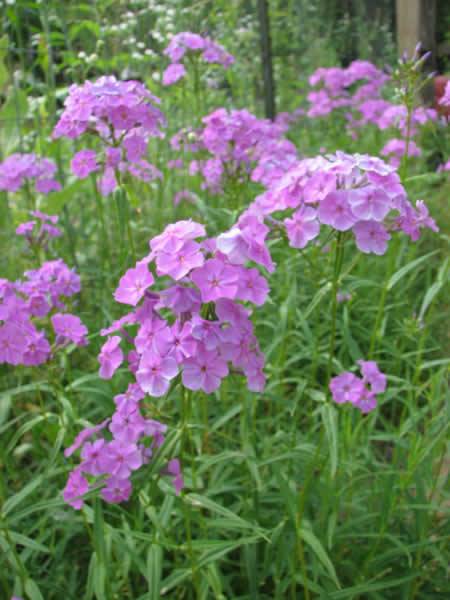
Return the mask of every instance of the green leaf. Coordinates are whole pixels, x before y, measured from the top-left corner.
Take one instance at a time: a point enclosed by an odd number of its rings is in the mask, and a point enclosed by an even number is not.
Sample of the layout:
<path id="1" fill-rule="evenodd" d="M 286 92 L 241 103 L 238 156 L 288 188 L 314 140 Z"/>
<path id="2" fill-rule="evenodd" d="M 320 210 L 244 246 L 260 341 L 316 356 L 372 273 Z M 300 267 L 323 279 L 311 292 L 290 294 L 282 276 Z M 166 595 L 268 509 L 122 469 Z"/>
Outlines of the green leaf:
<path id="1" fill-rule="evenodd" d="M 18 545 L 28 548 L 37 552 L 46 553 L 50 553 L 50 549 L 36 541 L 22 534 L 9 530 L 9 535 L 12 540 Z"/>
<path id="2" fill-rule="evenodd" d="M 422 320 L 427 310 L 443 286 L 444 284 L 448 283 L 447 276 L 448 267 L 450 258 L 447 258 L 441 266 L 438 273 L 436 280 L 430 287 L 425 294 L 419 314 L 418 321 Z"/>
<path id="3" fill-rule="evenodd" d="M 392 276 L 389 280 L 387 286 L 387 290 L 389 291 L 406 275 L 418 267 L 432 256 L 436 255 L 440 250 L 436 250 L 431 252 L 412 261 L 400 269 L 395 273 Z"/>
<path id="4" fill-rule="evenodd" d="M 43 476 L 37 476 L 32 479 L 27 485 L 18 492 L 9 498 L 4 504 L 2 509 L 4 514 L 7 515 L 29 496 L 37 488 L 42 484 L 44 479 Z"/>
<path id="5" fill-rule="evenodd" d="M 337 427 L 338 417 L 337 412 L 335 407 L 329 403 L 327 403 L 320 407 L 321 416 L 323 421 L 328 442 L 330 455 L 331 473 L 332 478 L 336 476 L 338 461 L 338 425 Z"/>
<path id="6" fill-rule="evenodd" d="M 266 532 L 253 524 L 243 519 L 228 509 L 220 505 L 209 498 L 198 494 L 194 494 L 190 493 L 184 497 L 192 506 L 204 508 L 212 512 L 220 515 L 230 520 L 230 522 L 234 523 L 236 527 L 250 530 L 257 531 L 264 537 Z"/>
<path id="7" fill-rule="evenodd" d="M 28 596 L 29 596 L 30 600 L 44 600 L 39 588 L 35 581 L 31 579 L 27 579 L 25 583 L 25 591 Z"/>
<path id="8" fill-rule="evenodd" d="M 148 574 L 147 579 L 149 586 L 150 598 L 154 598 L 156 599 L 160 597 L 160 593 L 162 569 L 162 560 L 163 554 L 161 546 L 157 544 L 151 544 L 147 557 L 147 572 Z"/>
<path id="9" fill-rule="evenodd" d="M 341 588 L 335 569 L 326 551 L 319 540 L 315 535 L 311 529 L 303 527 L 299 530 L 299 534 L 305 542 L 311 549 L 323 565 L 334 582 L 338 588 Z"/>

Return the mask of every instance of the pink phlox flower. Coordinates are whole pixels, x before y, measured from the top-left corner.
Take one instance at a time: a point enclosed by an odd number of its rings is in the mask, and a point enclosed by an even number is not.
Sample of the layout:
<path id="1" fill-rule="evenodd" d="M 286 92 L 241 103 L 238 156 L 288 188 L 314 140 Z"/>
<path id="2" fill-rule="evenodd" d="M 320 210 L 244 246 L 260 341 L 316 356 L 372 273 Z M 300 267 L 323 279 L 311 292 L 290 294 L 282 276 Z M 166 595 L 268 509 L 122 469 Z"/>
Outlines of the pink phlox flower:
<path id="1" fill-rule="evenodd" d="M 354 225 L 353 230 L 355 237 L 357 247 L 364 253 L 373 253 L 379 255 L 383 255 L 386 251 L 388 241 L 391 237 L 384 227 L 378 221 L 359 221 Z"/>
<path id="2" fill-rule="evenodd" d="M 217 259 L 208 259 L 203 266 L 194 270 L 191 274 L 191 278 L 200 291 L 203 303 L 214 301 L 220 298 L 235 298 L 238 288 L 238 284 L 239 270 L 234 266 Z"/>
<path id="3" fill-rule="evenodd" d="M 130 480 L 126 478 L 122 478 L 115 476 L 108 477 L 105 482 L 105 487 L 102 489 L 101 494 L 103 498 L 106 502 L 114 504 L 123 502 L 128 500 L 132 491 L 132 486 Z"/>
<path id="4" fill-rule="evenodd" d="M 152 313 L 149 317 L 142 322 L 134 341 L 135 349 L 141 354 L 145 351 L 152 351 L 159 354 L 158 350 L 159 344 L 158 346 L 155 339 L 163 340 L 165 336 L 170 334 L 170 330 L 165 320 L 161 319 L 156 313 Z"/>
<path id="5" fill-rule="evenodd" d="M 175 84 L 186 76 L 186 70 L 183 64 L 179 63 L 172 63 L 164 70 L 162 82 L 164 86 L 169 86 Z"/>
<path id="6" fill-rule="evenodd" d="M 357 362 L 359 366 L 365 382 L 370 385 L 371 391 L 375 393 L 382 393 L 386 390 L 387 380 L 385 375 L 380 371 L 376 362 L 374 361 L 370 361 L 358 360 Z"/>
<path id="7" fill-rule="evenodd" d="M 129 304 L 135 307 L 144 295 L 146 290 L 154 283 L 154 279 L 148 268 L 145 264 L 138 264 L 134 268 L 128 269 L 124 276 L 120 280 L 119 285 L 114 294 L 114 297 L 117 302 Z"/>
<path id="8" fill-rule="evenodd" d="M 105 440 L 101 438 L 91 442 L 84 443 L 81 453 L 81 457 L 83 460 L 80 467 L 83 472 L 95 476 L 102 475 L 104 472 L 102 467 L 103 455 L 105 448 Z"/>
<path id="9" fill-rule="evenodd" d="M 284 222 L 290 245 L 295 248 L 303 248 L 312 240 L 318 236 L 320 229 L 320 225 L 317 219 L 317 213 L 313 208 L 304 206 L 292 214 L 292 218 L 285 219 Z"/>
<path id="10" fill-rule="evenodd" d="M 33 335 L 28 336 L 26 349 L 23 355 L 23 364 L 27 366 L 36 366 L 46 362 L 49 358 L 51 354 L 51 348 L 49 343 L 43 332 L 37 332 Z"/>
<path id="11" fill-rule="evenodd" d="M 150 243 L 151 250 L 156 253 L 160 251 L 170 252 L 179 246 L 179 241 L 184 241 L 193 240 L 206 235 L 205 227 L 201 224 L 191 220 L 182 220 L 173 224 L 169 224 L 162 233 L 152 239 Z"/>
<path id="12" fill-rule="evenodd" d="M 172 475 L 172 483 L 173 483 L 176 495 L 179 495 L 181 491 L 184 487 L 184 481 L 182 475 L 181 467 L 179 459 L 171 459 L 168 463 L 166 469 L 167 474 Z"/>
<path id="13" fill-rule="evenodd" d="M 83 507 L 84 503 L 82 496 L 86 494 L 89 490 L 89 486 L 88 481 L 84 478 L 80 469 L 75 469 L 70 475 L 63 493 L 64 500 L 75 509 L 79 510 Z"/>
<path id="14" fill-rule="evenodd" d="M 381 221 L 384 219 L 392 207 L 391 199 L 389 197 L 383 190 L 371 186 L 355 190 L 349 195 L 350 206 L 354 216 L 360 220 L 369 221 L 367 220 Z"/>
<path id="15" fill-rule="evenodd" d="M 331 379 L 329 387 L 334 401 L 338 403 L 348 403 L 357 404 L 359 401 L 364 391 L 364 383 L 362 379 L 349 372 L 345 372 Z"/>
<path id="16" fill-rule="evenodd" d="M 175 285 L 167 288 L 161 292 L 161 299 L 163 306 L 170 308 L 177 315 L 184 313 L 196 313 L 200 311 L 201 303 L 201 296 L 199 291 L 194 288 L 189 288 L 179 285 Z"/>
<path id="17" fill-rule="evenodd" d="M 102 453 L 101 468 L 104 473 L 108 473 L 120 479 L 124 479 L 128 478 L 132 471 L 136 470 L 141 466 L 143 461 L 141 452 L 135 443 L 130 443 L 117 440 L 114 440 L 106 444 Z"/>
<path id="18" fill-rule="evenodd" d="M 23 236 L 30 236 L 36 224 L 36 221 L 30 221 L 19 224 L 15 231 L 16 235 Z"/>
<path id="19" fill-rule="evenodd" d="M 86 428 L 81 431 L 76 437 L 72 445 L 65 449 L 64 454 L 65 457 L 69 457 L 76 451 L 89 439 L 105 428 L 111 420 L 107 419 L 95 426 Z"/>
<path id="20" fill-rule="evenodd" d="M 121 340 L 121 336 L 112 336 L 102 346 L 98 359 L 100 366 L 99 375 L 104 379 L 110 379 L 122 363 L 124 358 L 122 350 L 120 347 Z"/>
<path id="21" fill-rule="evenodd" d="M 171 347 L 169 351 L 175 358 L 178 364 L 182 364 L 185 359 L 194 355 L 197 347 L 197 343 L 192 334 L 192 324 L 189 322 L 182 323 L 178 319 L 171 328 L 171 338 L 170 345 Z"/>
<path id="22" fill-rule="evenodd" d="M 23 356 L 27 349 L 27 339 L 19 326 L 14 323 L 8 322 L 1 326 L 0 327 L 0 364 L 4 362 L 14 365 L 20 364 L 23 360 Z"/>
<path id="23" fill-rule="evenodd" d="M 136 376 L 137 381 L 143 390 L 153 396 L 159 397 L 164 395 L 169 390 L 170 382 L 178 373 L 178 366 L 175 358 L 168 356 L 161 357 L 152 351 L 144 351 L 141 358 Z"/>
<path id="24" fill-rule="evenodd" d="M 50 318 L 56 335 L 58 343 L 74 342 L 74 344 L 82 346 L 87 344 L 86 336 L 88 332 L 86 326 L 82 323 L 80 318 L 74 315 L 68 314 L 56 313 Z"/>
<path id="25" fill-rule="evenodd" d="M 344 190 L 338 190 L 331 193 L 322 200 L 318 208 L 318 217 L 321 223 L 328 225 L 339 231 L 347 231 L 356 223 L 357 219 L 353 214 L 350 207 L 349 198 L 349 192 Z"/>
<path id="26" fill-rule="evenodd" d="M 222 332 L 220 324 L 216 321 L 205 320 L 198 315 L 193 315 L 191 323 L 191 335 L 197 342 L 201 342 L 205 350 L 213 350 L 218 348 L 222 340 Z"/>
<path id="27" fill-rule="evenodd" d="M 118 408 L 113 415 L 109 428 L 115 439 L 127 443 L 137 442 L 143 433 L 145 428 L 145 421 L 140 412 L 137 404 L 127 403 Z"/>
<path id="28" fill-rule="evenodd" d="M 179 240 L 175 248 L 170 251 L 163 251 L 157 255 L 156 261 L 157 271 L 158 275 L 167 275 L 178 281 L 187 275 L 191 270 L 202 266 L 204 262 L 204 257 L 201 251 L 201 246 L 196 242 L 191 240 L 185 241 Z"/>
<path id="29" fill-rule="evenodd" d="M 97 155 L 95 151 L 91 150 L 81 150 L 74 155 L 71 161 L 71 169 L 74 175 L 81 179 L 85 179 L 92 173 L 98 170 L 99 166 L 97 162 Z"/>
<path id="30" fill-rule="evenodd" d="M 140 387 L 137 383 L 131 383 L 128 387 L 125 393 L 114 396 L 114 401 L 118 410 L 126 405 L 136 406 L 140 400 L 141 400 L 145 397 L 145 393 Z"/>
<path id="31" fill-rule="evenodd" d="M 208 350 L 200 344 L 195 355 L 195 356 L 186 359 L 183 366 L 182 377 L 183 385 L 189 389 L 196 390 L 200 389 L 209 394 L 219 388 L 222 379 L 228 375 L 228 367 L 226 362 L 219 354 L 216 350 Z"/>
<path id="32" fill-rule="evenodd" d="M 259 272 L 256 268 L 249 269 L 245 268 L 239 268 L 238 288 L 236 297 L 242 300 L 251 302 L 258 306 L 262 306 L 266 300 L 270 289 L 267 281 Z"/>

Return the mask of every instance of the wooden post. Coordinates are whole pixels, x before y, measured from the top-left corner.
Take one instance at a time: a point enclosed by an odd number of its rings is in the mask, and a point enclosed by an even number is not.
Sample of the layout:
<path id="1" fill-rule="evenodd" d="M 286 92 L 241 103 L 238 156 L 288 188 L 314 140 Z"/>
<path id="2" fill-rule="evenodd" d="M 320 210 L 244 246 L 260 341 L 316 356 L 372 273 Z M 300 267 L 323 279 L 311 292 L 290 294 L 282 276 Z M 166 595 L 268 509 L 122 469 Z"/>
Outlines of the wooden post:
<path id="1" fill-rule="evenodd" d="M 431 51 L 432 54 L 423 67 L 425 71 L 433 71 L 436 65 L 436 22 L 437 0 L 396 0 L 397 39 L 398 51 L 400 56 L 405 52 L 411 57 L 417 44 L 421 42 L 422 48 L 422 52 Z M 431 80 L 421 91 L 422 98 L 425 103 L 430 104 L 434 101 L 434 89 Z"/>
<path id="2" fill-rule="evenodd" d="M 436 28 L 436 0 L 396 0 L 397 34 L 397 43 L 400 56 L 405 50 L 411 57 L 418 42 L 421 42 L 424 51 L 432 51 L 432 60 L 435 60 L 436 50 L 435 30 Z"/>
<path id="3" fill-rule="evenodd" d="M 263 75 L 264 87 L 265 114 L 267 118 L 274 119 L 276 114 L 275 99 L 275 87 L 273 74 L 272 53 L 271 45 L 270 24 L 268 5 L 267 0 L 258 0 L 258 10 L 260 33 L 261 57 Z"/>

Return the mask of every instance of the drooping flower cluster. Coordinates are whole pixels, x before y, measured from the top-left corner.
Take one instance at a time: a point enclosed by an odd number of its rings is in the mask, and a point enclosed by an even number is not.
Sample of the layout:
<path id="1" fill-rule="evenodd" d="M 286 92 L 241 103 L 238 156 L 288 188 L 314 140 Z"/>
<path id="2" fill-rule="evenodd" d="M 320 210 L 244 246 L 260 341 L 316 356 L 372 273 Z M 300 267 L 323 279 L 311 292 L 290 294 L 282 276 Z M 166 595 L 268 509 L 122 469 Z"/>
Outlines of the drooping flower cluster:
<path id="1" fill-rule="evenodd" d="M 166 69 L 163 74 L 163 85 L 168 86 L 174 84 L 186 76 L 186 69 L 182 61 L 187 52 L 196 52 L 204 62 L 211 64 L 218 64 L 226 68 L 230 67 L 234 62 L 234 57 L 229 53 L 219 44 L 208 37 L 189 32 L 182 32 L 172 37 L 169 44 L 164 50 L 164 54 L 169 57 L 171 63 Z"/>
<path id="2" fill-rule="evenodd" d="M 43 194 L 61 190 L 61 185 L 54 177 L 56 173 L 57 169 L 55 162 L 51 159 L 40 157 L 33 153 L 26 154 L 16 153 L 7 157 L 0 165 L 0 190 L 15 192 L 19 190 L 29 181 L 34 183 L 36 191 Z"/>
<path id="3" fill-rule="evenodd" d="M 63 495 L 65 501 L 78 511 L 84 504 L 83 496 L 91 490 L 101 488 L 101 495 L 107 503 L 119 503 L 128 500 L 132 491 L 131 474 L 142 466 L 149 463 L 153 454 L 163 443 L 166 426 L 156 420 L 144 418 L 141 411 L 140 402 L 146 395 L 137 384 L 131 384 L 125 393 L 114 396 L 115 411 L 111 419 L 107 419 L 96 426 L 83 429 L 76 437 L 72 445 L 64 451 L 67 458 L 81 448 L 81 462 L 70 474 Z M 167 465 L 164 474 L 171 475 L 177 495 L 184 486 L 178 459 L 171 459 Z M 107 437 L 100 435 L 107 432 Z"/>
<path id="4" fill-rule="evenodd" d="M 82 85 L 74 85 L 70 87 L 64 110 L 53 132 L 53 138 L 66 137 L 75 139 L 89 132 L 103 141 L 100 151 L 89 149 L 82 150 L 74 155 L 71 164 L 72 171 L 77 177 L 86 178 L 91 172 L 102 171 L 98 188 L 105 197 L 118 187 L 117 173 L 128 173 L 137 178 L 146 182 L 163 177 L 157 168 L 145 159 L 149 137 L 162 136 L 160 128 L 165 124 L 164 115 L 157 106 L 161 102 L 139 81 L 119 81 L 113 76 L 104 76 L 93 82 L 87 81 Z"/>
<path id="5" fill-rule="evenodd" d="M 34 219 L 20 224 L 16 229 L 16 235 L 24 237 L 30 246 L 46 248 L 50 239 L 53 238 L 59 237 L 63 234 L 60 229 L 55 225 L 58 223 L 58 216 L 54 215 L 48 215 L 37 210 L 29 212 Z"/>
<path id="6" fill-rule="evenodd" d="M 378 158 L 365 155 L 352 155 L 339 152 L 333 155 L 301 160 L 266 192 L 257 197 L 244 214 L 259 218 L 286 232 L 290 245 L 295 248 L 303 248 L 318 236 L 322 225 L 326 225 L 339 232 L 352 231 L 358 248 L 365 253 L 384 254 L 392 232 L 402 230 L 414 241 L 418 240 L 421 228 L 430 228 L 437 232 L 437 226 L 429 215 L 425 204 L 419 200 L 414 208 L 409 201 L 395 169 Z M 275 214 L 277 219 L 270 218 Z M 288 210 L 289 216 L 284 216 Z"/>
<path id="7" fill-rule="evenodd" d="M 172 138 L 171 145 L 174 150 L 182 150 L 197 157 L 190 161 L 188 169 L 190 175 L 200 174 L 202 178 L 202 188 L 217 194 L 222 193 L 226 183 L 230 181 L 247 182 L 249 179 L 267 185 L 280 177 L 297 159 L 297 152 L 293 143 L 283 137 L 288 126 L 284 121 L 276 122 L 258 118 L 246 110 L 228 110 L 220 108 L 203 118 L 204 127 L 196 131 L 181 131 Z M 173 163 L 176 167 L 181 163 Z"/>
<path id="8" fill-rule="evenodd" d="M 23 280 L 12 282 L 5 279 L 0 280 L 0 363 L 21 364 L 29 366 L 41 364 L 49 360 L 53 351 L 69 343 L 85 346 L 87 330 L 78 317 L 66 312 L 63 298 L 73 296 L 80 291 L 80 277 L 60 259 L 44 263 L 39 269 L 26 271 Z M 49 317 L 54 333 L 54 348 L 51 347 L 45 330 L 38 327 L 42 320 Z"/>
<path id="9" fill-rule="evenodd" d="M 375 409 L 377 405 L 377 394 L 383 393 L 386 389 L 387 382 L 386 377 L 379 369 L 376 361 L 357 360 L 363 378 L 357 376 L 350 372 L 345 372 L 331 379 L 329 386 L 333 399 L 337 404 L 350 403 L 357 408 L 363 413 L 367 413 Z"/>

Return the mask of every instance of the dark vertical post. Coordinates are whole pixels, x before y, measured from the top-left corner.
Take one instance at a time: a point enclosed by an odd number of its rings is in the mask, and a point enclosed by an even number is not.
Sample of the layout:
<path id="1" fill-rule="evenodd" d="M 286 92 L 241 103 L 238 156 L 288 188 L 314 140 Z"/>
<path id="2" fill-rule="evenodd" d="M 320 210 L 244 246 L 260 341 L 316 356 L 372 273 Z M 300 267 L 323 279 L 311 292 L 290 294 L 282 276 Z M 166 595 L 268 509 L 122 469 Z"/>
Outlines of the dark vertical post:
<path id="1" fill-rule="evenodd" d="M 263 73 L 264 89 L 265 113 L 266 117 L 273 120 L 276 114 L 275 99 L 275 86 L 273 74 L 272 51 L 271 45 L 270 24 L 268 5 L 268 0 L 257 0 L 260 32 L 261 60 Z"/>

